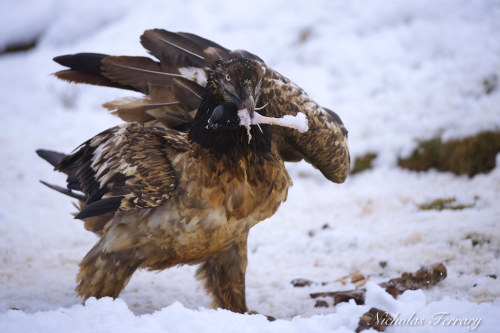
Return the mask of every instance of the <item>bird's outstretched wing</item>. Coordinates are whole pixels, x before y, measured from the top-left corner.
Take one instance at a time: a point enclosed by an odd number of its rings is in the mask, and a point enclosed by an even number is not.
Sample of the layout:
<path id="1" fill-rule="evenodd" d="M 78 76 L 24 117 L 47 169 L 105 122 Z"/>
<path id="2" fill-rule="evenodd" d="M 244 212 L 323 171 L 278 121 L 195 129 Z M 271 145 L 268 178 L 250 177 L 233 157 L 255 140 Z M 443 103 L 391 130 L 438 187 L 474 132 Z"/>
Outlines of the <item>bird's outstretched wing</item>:
<path id="1" fill-rule="evenodd" d="M 350 165 L 350 159 L 347 144 L 347 132 L 338 115 L 314 102 L 303 90 L 288 79 L 267 66 L 258 56 L 243 50 L 231 51 L 213 42 L 193 34 L 180 32 L 176 33 L 158 29 L 146 30 L 141 37 L 142 44 L 156 60 L 146 57 L 108 56 L 101 54 L 84 53 L 55 57 L 55 61 L 71 69 L 55 73 L 58 78 L 73 82 L 107 86 L 133 90 L 145 93 L 145 98 L 129 98 L 106 103 L 105 107 L 124 120 L 130 122 L 134 121 L 183 130 L 188 129 L 201 101 L 206 83 L 210 66 L 216 59 L 239 56 L 260 60 L 266 71 L 257 107 L 265 106 L 266 113 L 278 117 L 299 112 L 305 113 L 309 121 L 309 129 L 304 135 L 288 129 L 277 129 L 272 132 L 282 158 L 286 161 L 298 161 L 304 159 L 320 170 L 327 179 L 339 183 L 345 181 Z"/>
<path id="2" fill-rule="evenodd" d="M 277 126 L 273 128 L 273 139 L 276 143 L 281 157 L 286 161 L 299 161 L 303 159 L 321 171 L 326 178 L 336 183 L 341 183 L 346 179 L 350 165 L 350 158 L 347 140 L 347 131 L 338 115 L 334 112 L 319 105 L 313 100 L 298 86 L 285 77 L 275 71 L 270 71 L 261 89 L 261 99 L 267 103 L 266 109 L 269 116 L 280 117 L 287 114 L 295 115 L 299 112 L 304 113 L 308 120 L 309 131 L 303 133 L 284 127 Z"/>
<path id="3" fill-rule="evenodd" d="M 77 151 L 70 155 L 64 156 L 54 152 L 39 150 L 38 154 L 55 165 L 56 169 L 68 175 L 67 184 L 68 191 L 61 188 L 61 192 L 70 195 L 76 191 L 84 193 L 79 197 L 82 202 L 79 213 L 74 218 L 83 219 L 99 216 L 118 211 L 124 211 L 157 207 L 171 197 L 177 185 L 178 180 L 167 151 L 184 151 L 188 149 L 188 144 L 182 133 L 164 128 L 158 128 L 137 123 L 127 123 L 120 126 L 111 128 L 97 135 L 81 145 Z M 50 157 L 57 159 L 56 163 L 51 162 Z"/>

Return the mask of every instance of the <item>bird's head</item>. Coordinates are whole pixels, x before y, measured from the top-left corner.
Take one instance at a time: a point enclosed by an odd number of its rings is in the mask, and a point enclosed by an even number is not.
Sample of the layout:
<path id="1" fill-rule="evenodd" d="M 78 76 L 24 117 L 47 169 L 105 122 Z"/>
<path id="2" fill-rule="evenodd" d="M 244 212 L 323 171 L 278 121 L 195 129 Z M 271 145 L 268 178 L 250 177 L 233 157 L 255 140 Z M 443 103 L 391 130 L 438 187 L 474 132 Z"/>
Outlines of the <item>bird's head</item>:
<path id="1" fill-rule="evenodd" d="M 276 125 L 296 128 L 296 121 L 290 119 L 267 117 L 265 107 L 267 103 L 261 107 L 256 107 L 259 97 L 266 70 L 265 63 L 253 58 L 233 57 L 215 61 L 209 72 L 205 94 L 201 102 L 190 129 L 189 134 L 190 139 L 220 155 L 231 151 L 240 154 L 244 152 L 256 152 L 265 154 L 271 150 L 271 132 L 268 125 Z M 307 120 L 303 114 L 299 113 L 302 117 L 302 126 L 299 130 L 307 130 Z M 263 111 L 264 115 L 258 114 L 259 110 Z"/>
<path id="2" fill-rule="evenodd" d="M 247 110 L 246 119 L 252 119 L 254 114 L 255 106 L 257 102 L 265 72 L 265 68 L 262 63 L 257 60 L 240 57 L 224 59 L 218 60 L 214 63 L 210 72 L 208 83 L 208 88 L 218 105 L 213 111 L 208 122 L 211 129 L 235 129 L 241 125 L 240 123 L 241 111 L 239 118 L 238 111 Z"/>

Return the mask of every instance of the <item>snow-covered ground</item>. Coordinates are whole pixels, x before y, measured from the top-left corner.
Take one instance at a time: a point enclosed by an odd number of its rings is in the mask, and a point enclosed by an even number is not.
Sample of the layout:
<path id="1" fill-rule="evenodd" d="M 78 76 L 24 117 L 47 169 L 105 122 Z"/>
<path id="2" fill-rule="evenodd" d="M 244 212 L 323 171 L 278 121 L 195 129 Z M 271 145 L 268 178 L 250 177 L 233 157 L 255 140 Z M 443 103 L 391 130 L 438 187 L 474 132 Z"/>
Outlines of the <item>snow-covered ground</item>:
<path id="1" fill-rule="evenodd" d="M 319 1 L 171 1 L 23 0 L 0 2 L 0 47 L 39 38 L 36 48 L 24 53 L 0 55 L 0 246 L 0 332 L 351 332 L 356 328 L 360 316 L 373 305 L 422 324 L 392 325 L 386 332 L 498 332 L 500 321 L 500 169 L 471 178 L 433 171 L 418 174 L 397 168 L 396 159 L 412 150 L 418 140 L 440 135 L 448 139 L 500 127 L 500 87 L 487 95 L 483 81 L 500 81 L 500 2 L 483 0 Z M 373 170 L 350 177 L 343 185 L 331 184 L 307 163 L 288 164 L 295 186 L 276 215 L 253 228 L 249 240 L 249 264 L 247 272 L 247 302 L 250 309 L 279 318 L 271 323 L 262 315 L 243 315 L 209 308 L 209 299 L 193 276 L 195 267 L 184 266 L 157 273 L 138 271 L 118 299 L 91 299 L 83 306 L 74 291 L 78 262 L 97 239 L 69 215 L 73 210 L 70 200 L 38 183 L 39 179 L 62 184 L 65 177 L 54 173 L 49 165 L 34 155 L 35 148 L 46 148 L 68 152 L 96 133 L 121 122 L 104 111 L 100 104 L 132 93 L 114 89 L 69 85 L 49 75 L 61 68 L 51 60 L 54 56 L 84 51 L 114 54 L 146 55 L 138 40 L 143 30 L 154 27 L 196 33 L 232 49 L 243 48 L 260 55 L 268 64 L 303 87 L 316 101 L 338 112 L 348 129 L 352 157 L 371 151 L 379 153 Z M 441 260 L 448 268 L 448 278 L 431 289 L 407 292 L 395 301 L 375 284 Z M 358 306 L 353 302 L 317 309 L 308 293 L 353 288 L 333 281 L 357 270 L 370 277 L 366 305 Z M 421 211 L 417 205 L 439 198 L 452 198 L 474 207 L 465 210 Z M 330 283 L 295 289 L 289 281 L 300 277 Z M 469 326 L 445 325 L 448 318 L 470 319 Z"/>

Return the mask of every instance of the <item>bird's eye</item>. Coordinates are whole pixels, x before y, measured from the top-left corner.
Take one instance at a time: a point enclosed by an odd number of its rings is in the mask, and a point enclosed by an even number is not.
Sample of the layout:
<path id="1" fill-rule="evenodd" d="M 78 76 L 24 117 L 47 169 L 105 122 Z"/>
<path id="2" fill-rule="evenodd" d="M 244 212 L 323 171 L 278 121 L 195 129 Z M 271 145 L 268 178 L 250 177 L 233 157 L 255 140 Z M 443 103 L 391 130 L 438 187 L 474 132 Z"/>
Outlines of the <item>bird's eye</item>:
<path id="1" fill-rule="evenodd" d="M 227 73 L 225 77 L 228 82 L 231 82 L 232 80 L 231 76 L 228 74 Z"/>

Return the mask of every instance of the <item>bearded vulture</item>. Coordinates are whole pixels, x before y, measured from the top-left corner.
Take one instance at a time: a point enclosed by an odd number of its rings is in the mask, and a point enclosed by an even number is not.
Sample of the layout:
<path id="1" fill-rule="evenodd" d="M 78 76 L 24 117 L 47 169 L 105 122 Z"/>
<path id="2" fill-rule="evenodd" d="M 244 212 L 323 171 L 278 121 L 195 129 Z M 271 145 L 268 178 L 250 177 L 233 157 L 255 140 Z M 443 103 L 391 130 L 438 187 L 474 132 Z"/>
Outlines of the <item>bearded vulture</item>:
<path id="1" fill-rule="evenodd" d="M 347 141 L 347 131 L 336 114 L 313 101 L 302 89 L 269 67 L 258 57 L 246 51 L 230 51 L 213 42 L 189 33 L 176 33 L 155 29 L 144 32 L 140 42 L 157 60 L 145 57 L 111 56 L 93 53 L 82 53 L 57 57 L 55 61 L 70 68 L 55 74 L 58 78 L 72 82 L 108 86 L 143 92 L 144 98 L 132 98 L 106 103 L 106 107 L 124 120 L 124 124 L 108 129 L 85 142 L 74 152 L 68 155 L 44 149 L 37 150 L 38 155 L 67 175 L 67 187 L 43 183 L 54 189 L 79 200 L 79 211 L 74 218 L 83 220 L 86 229 L 98 235 L 99 240 L 81 261 L 76 291 L 84 298 L 109 296 L 117 298 L 136 269 L 162 270 L 180 264 L 200 264 L 196 274 L 213 298 L 212 306 L 243 313 L 248 311 L 245 299 L 245 274 L 247 263 L 247 238 L 250 227 L 274 214 L 286 197 L 292 183 L 283 162 L 305 160 L 320 170 L 327 179 L 341 184 L 347 176 L 350 163 Z"/>

